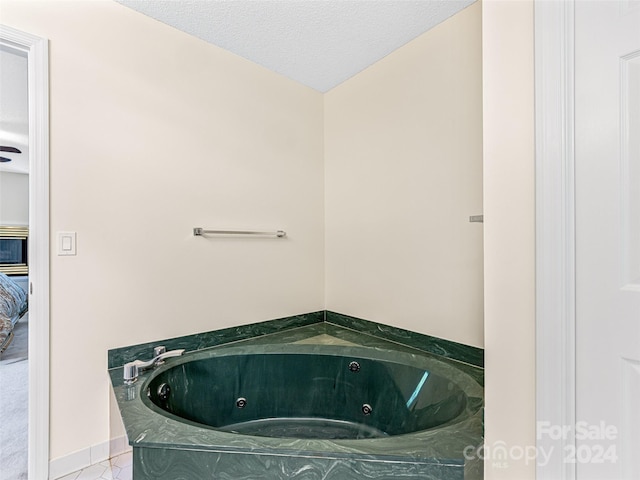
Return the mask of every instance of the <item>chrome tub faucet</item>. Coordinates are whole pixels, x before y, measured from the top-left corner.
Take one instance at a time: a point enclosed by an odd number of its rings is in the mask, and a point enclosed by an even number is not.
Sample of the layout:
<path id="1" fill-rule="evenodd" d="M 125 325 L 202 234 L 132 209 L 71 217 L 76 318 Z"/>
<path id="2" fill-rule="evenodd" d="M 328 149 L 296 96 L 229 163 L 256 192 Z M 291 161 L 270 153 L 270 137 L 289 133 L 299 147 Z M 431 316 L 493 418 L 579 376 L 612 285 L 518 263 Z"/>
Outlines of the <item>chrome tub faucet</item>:
<path id="1" fill-rule="evenodd" d="M 158 346 L 154 348 L 154 357 L 150 360 L 146 361 L 136 360 L 129 362 L 124 365 L 124 371 L 123 375 L 125 384 L 131 384 L 136 381 L 140 372 L 150 368 L 154 368 L 164 363 L 165 358 L 181 356 L 185 351 L 185 349 L 179 349 L 168 351 L 167 352 L 164 346 Z"/>

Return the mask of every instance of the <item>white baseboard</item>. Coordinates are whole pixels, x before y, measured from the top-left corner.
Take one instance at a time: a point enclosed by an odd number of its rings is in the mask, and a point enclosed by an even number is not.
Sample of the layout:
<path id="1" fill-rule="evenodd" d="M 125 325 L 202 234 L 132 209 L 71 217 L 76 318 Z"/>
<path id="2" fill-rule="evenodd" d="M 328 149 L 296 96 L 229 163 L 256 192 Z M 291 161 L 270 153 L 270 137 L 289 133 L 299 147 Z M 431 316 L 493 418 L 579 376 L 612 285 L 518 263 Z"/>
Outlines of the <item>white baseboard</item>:
<path id="1" fill-rule="evenodd" d="M 90 465 L 90 447 L 70 454 L 63 457 L 56 458 L 51 460 L 49 466 L 49 478 L 52 480 L 58 479 L 64 476 L 82 469 Z"/>
<path id="2" fill-rule="evenodd" d="M 72 453 L 68 455 L 51 460 L 49 466 L 49 479 L 55 480 L 93 465 L 125 453 L 131 449 L 129 445 L 126 436 L 122 436 L 110 440 Z"/>
<path id="3" fill-rule="evenodd" d="M 109 458 L 115 457 L 132 450 L 132 447 L 129 445 L 127 436 L 125 435 L 118 437 L 110 440 Z"/>

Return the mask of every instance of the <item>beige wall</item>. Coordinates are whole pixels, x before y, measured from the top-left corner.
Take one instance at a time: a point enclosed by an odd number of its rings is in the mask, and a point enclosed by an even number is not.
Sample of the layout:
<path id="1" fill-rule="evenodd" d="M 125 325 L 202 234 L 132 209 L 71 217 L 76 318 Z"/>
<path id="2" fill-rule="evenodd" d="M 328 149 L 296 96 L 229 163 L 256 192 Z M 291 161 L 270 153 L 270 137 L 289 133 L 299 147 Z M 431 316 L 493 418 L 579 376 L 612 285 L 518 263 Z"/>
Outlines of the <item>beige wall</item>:
<path id="1" fill-rule="evenodd" d="M 326 309 L 477 346 L 483 346 L 482 224 L 469 222 L 469 216 L 482 214 L 482 57 L 481 6 L 478 2 L 409 43 L 354 77 L 325 94 Z"/>
<path id="2" fill-rule="evenodd" d="M 19 225 L 23 226 L 29 224 L 29 178 L 28 174 L 15 173 L 11 172 L 0 172 L 0 225 Z"/>
<path id="3" fill-rule="evenodd" d="M 534 141 L 533 2 L 529 0 L 507 1 L 483 0 L 484 164 L 485 335 L 485 445 L 490 449 L 495 445 L 520 448 L 535 446 L 535 305 Z M 485 479 L 525 480 L 535 478 L 535 462 L 507 458 L 506 465 L 492 459 L 490 455 L 485 461 Z"/>
<path id="4" fill-rule="evenodd" d="M 326 194 L 326 307 L 438 336 L 486 347 L 487 377 L 486 443 L 502 440 L 520 446 L 535 443 L 533 362 L 533 26 L 531 2 L 484 1 L 482 39 L 478 20 L 480 5 L 474 5 L 325 96 L 111 2 L 29 2 L 2 0 L 2 23 L 50 39 L 51 131 L 51 229 L 78 231 L 78 256 L 57 257 L 52 243 L 51 278 L 51 451 L 52 460 L 109 440 L 107 348 L 240 324 L 324 308 L 324 198 Z M 440 282 L 453 287 L 432 314 L 425 313 L 426 300 L 445 291 L 428 278 L 432 272 L 445 270 L 443 259 L 430 257 L 429 250 L 468 241 L 480 250 L 484 228 L 485 327 L 483 340 L 481 274 L 475 250 L 455 258 L 454 268 L 469 275 L 444 273 Z M 190 236 L 193 227 L 285 228 L 291 236 L 286 241 L 201 239 Z M 505 470 L 487 466 L 487 478 L 533 478 L 533 466 L 513 464 Z M 482 213 L 479 153 L 484 138 L 484 226 L 468 223 L 468 216 Z M 481 82 L 467 71 L 479 72 L 484 61 L 484 136 L 478 128 L 482 113 L 478 100 Z M 469 198 L 450 188 L 452 177 L 462 181 Z M 446 304 L 471 311 L 450 317 Z M 439 191 L 443 196 L 429 201 L 428 191 Z M 455 236 L 442 235 L 448 221 Z"/>
<path id="5" fill-rule="evenodd" d="M 323 209 L 323 95 L 110 1 L 32 2 L 2 0 L 2 23 L 50 39 L 51 237 L 51 456 L 52 460 L 109 440 L 109 387 L 105 355 L 109 348 L 317 310 L 324 308 Z M 204 239 L 191 236 L 193 227 L 283 229 L 290 233 L 288 239 Z M 55 256 L 55 231 L 77 231 L 77 257 Z"/>

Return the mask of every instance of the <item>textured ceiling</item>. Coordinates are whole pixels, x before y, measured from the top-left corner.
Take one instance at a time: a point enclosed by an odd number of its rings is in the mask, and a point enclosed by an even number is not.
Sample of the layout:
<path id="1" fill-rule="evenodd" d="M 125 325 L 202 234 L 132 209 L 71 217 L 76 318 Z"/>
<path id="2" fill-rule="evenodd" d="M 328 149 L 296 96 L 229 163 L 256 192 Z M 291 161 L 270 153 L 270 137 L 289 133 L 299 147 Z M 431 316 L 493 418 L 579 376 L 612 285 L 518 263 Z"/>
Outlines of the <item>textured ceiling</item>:
<path id="1" fill-rule="evenodd" d="M 276 72 L 322 92 L 326 92 L 477 0 L 118 0 L 121 4 L 232 52 Z M 23 154 L 2 153 L 12 162 L 0 164 L 0 171 L 28 172 L 28 143 L 26 57 L 13 51 L 2 48 L 0 52 L 0 145 L 16 146 Z"/>
<path id="2" fill-rule="evenodd" d="M 477 0 L 158 0 L 115 0 L 126 6 L 229 51 L 322 92 L 329 90 L 469 5 Z"/>

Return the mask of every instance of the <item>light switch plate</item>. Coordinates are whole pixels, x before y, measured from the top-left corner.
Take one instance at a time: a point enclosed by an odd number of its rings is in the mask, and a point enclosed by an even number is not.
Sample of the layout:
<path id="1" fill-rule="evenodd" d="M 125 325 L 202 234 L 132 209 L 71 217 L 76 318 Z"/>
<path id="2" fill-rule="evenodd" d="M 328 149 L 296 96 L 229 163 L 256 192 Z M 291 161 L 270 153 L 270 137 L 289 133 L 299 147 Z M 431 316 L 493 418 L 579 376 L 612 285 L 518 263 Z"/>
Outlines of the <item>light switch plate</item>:
<path id="1" fill-rule="evenodd" d="M 61 256 L 65 256 L 76 255 L 76 232 L 57 232 L 57 255 Z"/>

